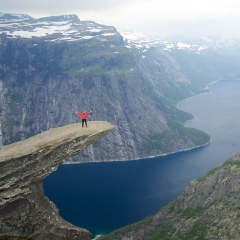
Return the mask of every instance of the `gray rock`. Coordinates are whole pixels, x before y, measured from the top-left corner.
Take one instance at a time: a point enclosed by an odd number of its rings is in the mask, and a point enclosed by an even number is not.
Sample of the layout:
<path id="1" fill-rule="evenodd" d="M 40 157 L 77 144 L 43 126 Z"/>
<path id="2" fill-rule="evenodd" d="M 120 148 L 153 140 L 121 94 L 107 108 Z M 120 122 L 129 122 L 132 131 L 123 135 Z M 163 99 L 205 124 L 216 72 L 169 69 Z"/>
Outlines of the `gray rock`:
<path id="1" fill-rule="evenodd" d="M 23 15 L 13 16 L 9 14 L 0 16 L 3 23 L 0 28 L 3 33 L 0 37 L 2 45 L 0 57 L 0 119 L 2 135 L 0 142 L 5 145 L 22 140 L 57 126 L 63 126 L 80 121 L 75 111 L 92 110 L 89 120 L 106 120 L 117 127 L 105 138 L 70 160 L 79 162 L 123 160 L 138 159 L 191 149 L 208 143 L 210 139 L 208 135 L 203 132 L 183 127 L 183 123 L 191 118 L 190 114 L 183 113 L 176 107 L 176 103 L 194 94 L 193 87 L 189 78 L 176 60 L 168 54 L 156 47 L 144 47 L 141 51 L 137 48 L 127 48 L 122 36 L 114 27 L 105 26 L 89 21 L 80 21 L 76 16 L 72 15 L 35 19 Z M 62 31 L 56 31 L 61 27 Z M 144 51 L 144 59 L 141 52 Z"/>
<path id="2" fill-rule="evenodd" d="M 117 239 L 128 240 L 133 239 L 135 240 L 162 239 L 181 240 L 192 239 L 227 240 L 232 239 L 240 239 L 240 234 L 239 230 L 240 220 L 239 216 L 240 212 L 240 203 L 239 199 L 240 193 L 240 153 L 237 153 L 231 158 L 219 167 L 213 169 L 203 177 L 192 182 L 185 190 L 181 196 L 173 202 L 166 206 L 155 215 L 139 222 L 125 227 L 100 238 L 103 240 L 112 240 Z"/>
<path id="3" fill-rule="evenodd" d="M 62 240 L 77 239 L 82 240 L 91 238 L 91 233 L 85 229 L 77 227 L 67 222 L 60 217 L 56 207 L 44 194 L 42 183 L 43 179 L 58 168 L 58 166 L 66 161 L 72 156 L 82 151 L 91 144 L 95 142 L 104 136 L 113 129 L 113 125 L 107 122 L 90 122 L 87 128 L 82 128 L 81 124 L 74 124 L 52 129 L 43 133 L 19 142 L 0 148 L 0 236 L 25 236 L 30 239 L 39 240 L 51 240 L 55 239 Z"/>

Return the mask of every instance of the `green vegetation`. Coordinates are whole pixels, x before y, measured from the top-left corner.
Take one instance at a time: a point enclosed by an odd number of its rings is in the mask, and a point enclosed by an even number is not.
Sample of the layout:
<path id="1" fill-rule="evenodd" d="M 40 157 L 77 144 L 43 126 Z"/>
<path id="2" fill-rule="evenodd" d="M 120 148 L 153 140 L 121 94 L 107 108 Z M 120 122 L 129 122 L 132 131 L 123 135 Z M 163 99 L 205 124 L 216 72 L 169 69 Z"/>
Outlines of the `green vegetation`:
<path id="1" fill-rule="evenodd" d="M 31 137 L 35 135 L 36 135 L 33 131 L 29 131 L 31 132 L 26 133 L 26 139 Z"/>
<path id="2" fill-rule="evenodd" d="M 197 208 L 188 208 L 184 210 L 181 214 L 181 216 L 185 219 L 196 218 L 202 215 L 204 211 L 204 208 L 200 207 L 195 207 Z"/>
<path id="3" fill-rule="evenodd" d="M 11 135 L 9 138 L 9 139 L 4 141 L 4 145 L 6 145 L 20 141 L 21 141 L 21 137 L 19 133 L 15 135 Z"/>
<path id="4" fill-rule="evenodd" d="M 168 211 L 173 212 L 176 204 L 177 202 L 177 200 L 175 200 L 171 202 L 167 205 L 160 210 L 162 211 Z"/>
<path id="5" fill-rule="evenodd" d="M 173 101 L 172 99 L 170 100 L 155 93 L 153 86 L 152 86 L 147 82 L 145 83 L 149 93 L 149 95 L 151 98 L 156 104 L 159 110 L 163 113 L 166 118 L 172 119 L 181 123 L 184 123 L 189 120 L 193 118 L 193 115 L 190 114 L 182 111 L 177 108 L 176 105 L 177 102 Z M 178 99 L 178 101 L 180 100 L 182 99 Z M 188 95 L 184 96 L 187 97 Z"/>
<path id="6" fill-rule="evenodd" d="M 172 133 L 168 132 L 165 132 L 161 134 L 152 135 L 148 136 L 142 136 L 143 139 L 145 139 L 145 143 L 142 146 L 142 151 L 147 155 L 151 155 L 152 151 L 160 149 L 162 153 L 171 152 L 169 142 L 170 138 L 173 141 L 178 140 L 179 138 L 186 141 L 190 140 L 194 142 L 196 146 L 200 146 L 204 145 L 210 141 L 210 136 L 202 131 L 192 128 L 186 128 L 183 124 L 194 117 L 190 114 L 179 110 L 176 106 L 176 102 L 171 99 L 171 101 L 164 97 L 158 95 L 155 91 L 153 87 L 150 83 L 146 81 L 145 84 L 148 91 L 149 95 L 156 104 L 159 110 L 165 117 L 168 121 L 168 125 L 173 131 Z M 172 94 L 177 94 L 176 89 L 172 87 L 171 89 L 175 89 Z M 184 95 L 186 97 L 189 93 L 186 92 Z M 180 100 L 183 96 L 176 99 Z"/>
<path id="7" fill-rule="evenodd" d="M 100 145 L 101 144 L 97 141 L 98 142 L 94 142 L 93 145 L 92 143 L 93 147 L 99 147 Z"/>
<path id="8" fill-rule="evenodd" d="M 172 134 L 171 132 L 165 132 L 161 134 L 152 135 L 146 136 L 142 136 L 142 137 L 145 141 L 145 142 L 142 146 L 142 150 L 145 154 L 149 155 L 152 151 L 161 149 L 162 153 L 166 153 L 171 152 L 171 145 L 168 143 L 171 141 L 173 142 L 180 138 L 184 140 L 186 140 L 186 142 L 190 140 L 195 143 L 196 146 L 200 146 L 204 145 L 210 141 L 210 136 L 202 131 L 192 128 L 188 128 L 184 127 L 181 123 L 174 120 L 168 120 L 168 126 L 173 130 Z"/>
<path id="9" fill-rule="evenodd" d="M 23 96 L 21 94 L 14 92 L 16 93 L 14 93 L 11 95 L 10 96 L 11 100 L 17 102 L 22 102 L 23 100 Z"/>
<path id="10" fill-rule="evenodd" d="M 145 81 L 145 85 L 149 94 L 151 98 L 156 104 L 159 110 L 165 117 L 168 121 L 168 125 L 172 130 L 172 132 L 168 132 L 156 135 L 146 136 L 142 138 L 145 139 L 145 143 L 142 146 L 142 150 L 146 155 L 150 155 L 152 151 L 160 149 L 162 153 L 171 152 L 169 142 L 172 141 L 176 141 L 182 139 L 187 142 L 189 140 L 195 143 L 196 146 L 200 146 L 204 145 L 210 141 L 210 136 L 202 131 L 192 128 L 186 128 L 183 124 L 194 117 L 190 114 L 179 110 L 176 106 L 176 102 L 190 95 L 185 88 L 186 92 L 180 96 L 170 100 L 156 93 L 152 85 L 147 81 Z M 170 87 L 172 92 L 171 95 L 177 96 L 178 92 L 174 86 Z"/>
<path id="11" fill-rule="evenodd" d="M 2 123 L 2 128 L 9 132 L 10 131 L 11 131 L 15 122 L 14 119 L 10 118 L 8 119 Z"/>
<path id="12" fill-rule="evenodd" d="M 240 153 L 235 154 L 232 158 L 231 158 L 218 167 L 213 168 L 202 177 L 198 179 L 197 178 L 197 182 L 204 182 L 210 177 L 212 176 L 217 172 L 221 170 L 219 169 L 230 168 L 233 166 L 235 166 L 239 168 L 240 168 Z"/>
<path id="13" fill-rule="evenodd" d="M 209 229 L 207 223 L 201 222 L 196 222 L 190 231 L 186 232 L 188 233 L 181 232 L 173 227 L 173 223 L 168 220 L 166 220 L 160 225 L 159 226 L 159 231 L 152 236 L 149 240 L 157 240 L 161 239 L 166 240 L 184 240 L 189 239 L 200 240 L 204 240 L 206 236 Z"/>
<path id="14" fill-rule="evenodd" d="M 149 240 L 157 240 L 162 239 L 167 240 L 171 240 L 173 239 L 173 235 L 175 231 L 173 230 L 171 222 L 167 220 L 168 221 L 162 222 L 164 223 L 159 226 L 159 231 L 150 238 Z"/>
<path id="15" fill-rule="evenodd" d="M 209 229 L 208 224 L 203 222 L 197 222 L 193 227 L 188 233 L 184 234 L 184 237 L 181 239 L 190 239 L 201 240 L 205 240 L 205 236 L 206 236 Z"/>
<path id="16" fill-rule="evenodd" d="M 152 151 L 158 149 L 158 150 L 161 149 L 163 153 L 167 152 L 167 150 L 164 146 L 164 140 L 165 142 L 167 138 L 167 134 L 165 133 L 164 133 L 160 135 L 151 135 L 147 137 L 145 136 L 143 136 L 143 139 L 145 139 L 145 143 L 143 144 L 141 149 L 146 155 L 150 155 Z"/>
<path id="17" fill-rule="evenodd" d="M 29 240 L 29 238 L 28 237 L 20 236 L 0 236 L 0 240 Z"/>
<path id="18" fill-rule="evenodd" d="M 207 232 L 209 229 L 207 225 L 207 223 L 203 223 L 197 222 L 189 232 L 185 233 L 178 231 L 178 230 L 173 228 L 171 222 L 169 221 L 165 221 L 159 228 L 161 229 L 149 239 L 152 240 L 157 240 L 161 239 L 166 240 L 184 240 L 189 239 L 200 240 L 204 240 L 207 234 Z"/>
<path id="19" fill-rule="evenodd" d="M 51 148 L 51 145 L 43 145 L 39 147 L 41 150 L 47 150 Z"/>
<path id="20" fill-rule="evenodd" d="M 140 221 L 122 228 L 119 229 L 108 234 L 109 235 L 103 236 L 99 239 L 102 240 L 115 240 L 122 239 L 122 236 L 126 234 L 127 233 L 132 232 L 139 231 L 139 229 L 143 229 L 151 224 L 152 220 L 152 217 L 148 217 Z"/>
<path id="21" fill-rule="evenodd" d="M 73 42 L 69 43 L 67 42 L 58 44 L 60 49 L 62 53 L 60 57 L 59 66 L 64 72 L 71 75 L 80 74 L 87 74 L 88 77 L 98 77 L 111 74 L 121 73 L 125 73 L 129 70 L 129 66 L 135 65 L 133 59 L 129 53 L 127 49 L 123 48 L 118 44 L 114 44 L 114 48 L 112 44 L 104 44 L 98 40 L 94 39 L 90 39 L 86 40 L 79 41 L 75 43 Z M 118 42 L 118 39 L 113 40 Z M 53 53 L 52 56 L 56 56 Z"/>
<path id="22" fill-rule="evenodd" d="M 214 167 L 216 168 L 211 169 L 207 174 L 200 178 L 195 181 L 199 182 L 204 182 L 208 179 L 207 178 L 215 174 L 219 169 L 219 167 Z"/>
<path id="23" fill-rule="evenodd" d="M 179 134 L 177 135 L 183 136 L 187 136 L 188 138 L 193 140 L 197 146 L 200 146 L 205 144 L 209 142 L 210 140 L 210 136 L 204 132 L 200 130 L 192 128 L 187 128 L 185 127 L 180 123 L 176 121 L 172 120 L 168 120 L 168 126 L 173 129 Z"/>

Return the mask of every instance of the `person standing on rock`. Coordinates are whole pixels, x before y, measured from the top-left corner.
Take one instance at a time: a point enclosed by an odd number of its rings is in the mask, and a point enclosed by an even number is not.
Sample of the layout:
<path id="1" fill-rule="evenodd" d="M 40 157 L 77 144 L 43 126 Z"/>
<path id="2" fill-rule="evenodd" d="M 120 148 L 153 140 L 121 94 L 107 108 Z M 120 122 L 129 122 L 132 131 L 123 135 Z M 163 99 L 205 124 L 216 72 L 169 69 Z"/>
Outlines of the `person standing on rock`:
<path id="1" fill-rule="evenodd" d="M 92 111 L 87 112 L 83 111 L 84 112 L 76 112 L 76 114 L 79 114 L 82 118 L 82 127 L 84 127 L 84 122 L 86 127 L 87 127 L 87 117 Z"/>

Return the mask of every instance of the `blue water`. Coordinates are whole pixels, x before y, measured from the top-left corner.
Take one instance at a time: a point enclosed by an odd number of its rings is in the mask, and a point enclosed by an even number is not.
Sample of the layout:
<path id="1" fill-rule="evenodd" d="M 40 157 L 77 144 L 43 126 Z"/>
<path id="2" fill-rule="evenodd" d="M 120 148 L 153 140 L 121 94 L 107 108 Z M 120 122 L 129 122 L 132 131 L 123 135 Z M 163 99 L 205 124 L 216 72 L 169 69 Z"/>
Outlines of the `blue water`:
<path id="1" fill-rule="evenodd" d="M 60 215 L 66 220 L 76 225 L 87 229 L 93 233 L 93 235 L 107 233 L 113 230 L 142 219 L 150 215 L 154 214 L 164 206 L 179 196 L 183 190 L 192 180 L 200 177 L 207 173 L 210 169 L 221 164 L 231 156 L 240 150 L 240 81 L 221 81 L 209 86 L 210 93 L 196 96 L 179 103 L 179 108 L 193 114 L 197 119 L 188 122 L 185 126 L 194 127 L 203 130 L 211 136 L 212 140 L 210 144 L 205 147 L 161 157 L 146 159 L 135 161 L 100 163 L 94 163 L 67 165 L 61 165 L 58 170 L 44 180 L 44 187 L 46 195 L 55 203 L 60 210 Z"/>

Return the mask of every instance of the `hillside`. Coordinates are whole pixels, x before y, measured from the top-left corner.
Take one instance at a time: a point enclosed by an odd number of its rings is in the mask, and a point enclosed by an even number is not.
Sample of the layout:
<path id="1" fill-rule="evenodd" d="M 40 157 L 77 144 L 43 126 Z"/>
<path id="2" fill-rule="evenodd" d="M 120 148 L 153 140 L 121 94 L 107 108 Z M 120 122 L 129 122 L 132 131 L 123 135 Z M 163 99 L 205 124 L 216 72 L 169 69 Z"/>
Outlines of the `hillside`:
<path id="1" fill-rule="evenodd" d="M 233 79 L 240 79 L 240 73 L 238 69 L 240 62 L 240 37 L 219 38 L 221 37 L 216 38 L 202 37 L 201 36 L 189 38 L 184 38 L 165 40 L 155 38 L 151 38 L 138 32 L 125 30 L 120 31 L 124 38 L 126 46 L 131 49 L 137 49 L 143 59 L 145 56 L 146 50 L 151 49 L 159 49 L 168 55 L 175 59 L 186 76 L 191 80 L 191 85 L 187 87 L 193 88 L 193 92 L 197 92 L 202 91 L 206 84 L 216 81 L 226 79 L 224 80 Z M 181 79 L 181 75 L 179 75 L 179 79 Z"/>
<path id="2" fill-rule="evenodd" d="M 136 159 L 191 149 L 208 143 L 210 136 L 200 131 L 183 127 L 183 123 L 192 117 L 188 114 L 180 111 L 176 107 L 176 102 L 196 93 L 196 88 L 192 86 L 191 81 L 175 59 L 159 48 L 151 47 L 144 49 L 144 56 L 135 48 L 129 48 L 120 33 L 113 27 L 101 25 L 91 21 L 81 21 L 74 15 L 55 16 L 37 19 L 24 15 L 1 14 L 0 57 L 0 85 L 1 107 L 0 111 L 1 141 L 3 145 L 22 140 L 52 128 L 81 121 L 74 112 L 84 110 L 93 110 L 89 120 L 106 120 L 117 126 L 107 137 L 90 147 L 82 154 L 70 160 L 81 162 Z"/>
<path id="3" fill-rule="evenodd" d="M 217 240 L 232 239 L 240 239 L 240 233 L 239 228 L 240 220 L 239 215 L 240 203 L 239 199 L 240 189 L 239 183 L 240 173 L 240 153 L 237 153 L 222 165 L 209 171 L 205 176 L 192 182 L 177 199 L 165 207 L 155 215 L 141 221 L 118 230 L 100 239 L 105 240 L 123 239 L 128 240 L 132 239 L 137 240 L 153 240 L 162 239 L 166 240 L 207 239 Z"/>

